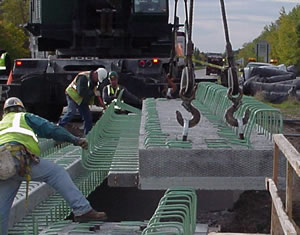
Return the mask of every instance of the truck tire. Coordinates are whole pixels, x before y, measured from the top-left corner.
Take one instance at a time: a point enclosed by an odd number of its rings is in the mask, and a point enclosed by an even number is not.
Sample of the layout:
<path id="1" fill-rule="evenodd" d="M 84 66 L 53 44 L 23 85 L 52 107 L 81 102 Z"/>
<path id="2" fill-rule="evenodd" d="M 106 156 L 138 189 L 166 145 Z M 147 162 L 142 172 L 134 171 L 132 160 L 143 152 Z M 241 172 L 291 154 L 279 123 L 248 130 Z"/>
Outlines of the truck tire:
<path id="1" fill-rule="evenodd" d="M 35 104 L 33 105 L 25 105 L 28 112 L 30 112 L 46 119 L 53 122 L 57 122 L 62 114 L 63 106 L 59 105 L 47 105 Z"/>

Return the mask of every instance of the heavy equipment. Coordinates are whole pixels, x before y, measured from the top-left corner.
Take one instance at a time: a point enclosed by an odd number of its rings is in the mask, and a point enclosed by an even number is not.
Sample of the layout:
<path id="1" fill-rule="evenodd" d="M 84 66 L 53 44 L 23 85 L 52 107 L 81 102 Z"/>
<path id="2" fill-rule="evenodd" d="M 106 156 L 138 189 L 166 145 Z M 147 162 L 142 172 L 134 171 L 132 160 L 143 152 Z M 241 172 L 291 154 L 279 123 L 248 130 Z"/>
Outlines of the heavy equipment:
<path id="1" fill-rule="evenodd" d="M 172 64 L 172 74 L 178 81 L 180 77 L 180 70 L 177 65 L 179 61 L 175 59 L 174 51 L 177 35 L 180 35 L 180 41 L 184 33 L 178 34 L 179 20 L 174 20 L 174 24 L 169 24 L 169 0 L 87 0 L 83 1 L 77 0 L 30 0 L 30 20 L 24 27 L 31 33 L 31 44 L 32 58 L 15 59 L 12 77 L 8 84 L 1 87 L 1 101 L 11 96 L 16 96 L 22 99 L 28 111 L 38 114 L 49 119 L 57 119 L 60 115 L 63 107 L 66 103 L 64 91 L 66 87 L 80 71 L 92 70 L 102 67 L 119 72 L 120 77 L 120 84 L 124 86 L 132 93 L 139 97 L 160 97 L 166 82 L 166 76 Z"/>
<path id="2" fill-rule="evenodd" d="M 208 53 L 206 54 L 207 62 L 213 64 L 220 66 L 222 66 L 224 65 L 224 61 L 223 57 L 221 53 Z M 210 75 L 211 73 L 220 75 L 222 70 L 216 67 L 212 67 L 211 65 L 207 65 L 206 68 L 206 75 Z"/>

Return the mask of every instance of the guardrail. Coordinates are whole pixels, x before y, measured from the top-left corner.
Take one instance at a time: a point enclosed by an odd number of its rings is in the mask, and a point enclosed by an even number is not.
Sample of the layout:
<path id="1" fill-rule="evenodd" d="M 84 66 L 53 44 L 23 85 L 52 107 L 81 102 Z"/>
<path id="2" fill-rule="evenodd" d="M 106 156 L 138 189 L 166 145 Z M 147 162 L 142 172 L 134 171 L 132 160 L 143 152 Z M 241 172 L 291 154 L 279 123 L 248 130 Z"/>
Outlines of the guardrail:
<path id="1" fill-rule="evenodd" d="M 281 134 L 273 134 L 274 146 L 273 171 L 273 179 L 266 179 L 266 189 L 270 192 L 272 199 L 272 207 L 271 230 L 271 235 L 279 235 L 283 234 L 288 235 L 295 235 L 300 234 L 300 230 L 293 220 L 292 211 L 293 197 L 292 199 L 293 191 L 293 179 L 294 171 L 300 178 L 300 154 L 288 140 Z M 287 161 L 286 176 L 285 203 L 285 207 L 278 193 L 278 166 L 279 152 L 282 152 Z"/>

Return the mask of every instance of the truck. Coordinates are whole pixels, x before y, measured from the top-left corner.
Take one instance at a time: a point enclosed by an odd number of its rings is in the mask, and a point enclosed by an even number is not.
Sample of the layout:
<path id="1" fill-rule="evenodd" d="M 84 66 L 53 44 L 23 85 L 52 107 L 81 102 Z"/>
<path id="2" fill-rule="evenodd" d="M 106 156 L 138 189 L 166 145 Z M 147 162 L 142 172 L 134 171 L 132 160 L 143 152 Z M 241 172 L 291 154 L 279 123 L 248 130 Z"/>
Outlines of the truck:
<path id="1" fill-rule="evenodd" d="M 120 77 L 119 82 L 135 95 L 139 97 L 160 97 L 166 83 L 166 77 L 171 63 L 177 67 L 177 61 L 171 58 L 171 52 L 177 40 L 174 31 L 180 28 L 169 23 L 169 0 L 50 0 L 30 0 L 30 20 L 24 27 L 30 32 L 31 50 L 32 54 L 31 58 L 21 58 L 14 61 L 12 77 L 7 84 L 0 87 L 2 103 L 7 97 L 15 96 L 21 99 L 29 112 L 32 112 L 50 120 L 57 120 L 61 114 L 63 108 L 66 104 L 65 89 L 68 85 L 80 71 L 94 70 L 101 67 L 118 72 Z M 176 78 L 181 78 L 179 73 Z M 181 40 L 182 34 L 178 34 Z"/>
<path id="2" fill-rule="evenodd" d="M 206 56 L 207 63 L 214 64 L 214 65 L 223 66 L 224 64 L 224 59 L 221 53 L 207 53 Z M 215 74 L 220 75 L 221 73 L 221 69 L 208 65 L 206 67 L 206 75 Z"/>

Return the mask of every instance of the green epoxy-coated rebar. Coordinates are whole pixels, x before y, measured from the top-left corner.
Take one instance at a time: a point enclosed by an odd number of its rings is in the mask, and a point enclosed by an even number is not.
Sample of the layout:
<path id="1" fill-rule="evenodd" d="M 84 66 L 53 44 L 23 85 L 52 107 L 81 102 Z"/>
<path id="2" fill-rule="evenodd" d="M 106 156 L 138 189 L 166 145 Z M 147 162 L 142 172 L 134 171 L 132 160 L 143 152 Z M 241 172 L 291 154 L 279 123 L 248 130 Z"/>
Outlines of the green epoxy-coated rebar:
<path id="1" fill-rule="evenodd" d="M 134 112 L 127 115 L 121 114 L 116 114 L 114 111 L 114 107 L 115 103 L 112 103 L 105 112 L 90 132 L 87 137 L 90 144 L 88 151 L 83 151 L 82 158 L 82 164 L 86 169 L 90 170 L 121 171 L 126 171 L 130 172 L 134 170 L 136 171 L 139 169 L 138 156 L 138 147 L 139 129 L 141 117 L 141 112 L 134 109 L 129 109 Z"/>
<path id="2" fill-rule="evenodd" d="M 161 199 L 156 210 L 151 218 L 148 223 L 146 228 L 143 230 L 142 235 L 182 234 L 186 235 L 190 235 L 194 234 L 196 227 L 196 219 L 197 197 L 194 189 L 186 187 L 175 187 L 167 190 L 165 194 Z"/>
<path id="3" fill-rule="evenodd" d="M 271 140 L 272 133 L 273 134 L 282 132 L 282 115 L 279 110 L 271 107 L 259 101 L 252 97 L 244 96 L 243 95 L 242 104 L 238 110 L 234 114 L 234 118 L 243 117 L 246 110 L 250 110 L 250 117 L 247 124 L 244 127 L 244 140 L 239 139 L 238 134 L 238 128 L 226 125 L 224 114 L 228 108 L 233 104 L 227 97 L 227 89 L 224 87 L 217 84 L 207 82 L 199 83 L 193 104 L 197 107 L 206 118 L 218 128 L 218 135 L 227 140 L 226 145 L 220 145 L 216 143 L 215 147 L 219 146 L 223 148 L 227 145 L 235 144 L 247 146 L 247 147 L 251 148 L 251 144 L 250 139 L 252 131 L 256 129 L 260 133 L 262 133 Z M 212 147 L 214 144 L 210 143 L 208 147 Z"/>
<path id="4" fill-rule="evenodd" d="M 15 225 L 14 228 L 9 231 L 9 234 L 23 234 L 24 230 L 21 229 L 30 224 L 31 224 L 30 234 L 34 234 L 34 230 L 41 228 L 42 230 L 41 226 L 46 227 L 49 225 L 49 212 L 50 214 L 50 224 L 61 220 L 70 214 L 70 209 L 67 210 L 63 209 L 66 203 L 60 195 L 56 194 L 51 196 L 48 200 L 42 203 L 38 206 L 30 213 L 20 222 Z M 76 185 L 80 188 L 82 188 L 84 184 L 86 196 L 98 186 L 104 179 L 107 173 L 95 172 L 86 172 L 74 181 Z M 58 225 L 56 227 L 62 227 L 65 225 Z"/>
<path id="5" fill-rule="evenodd" d="M 138 139 L 141 116 L 139 112 L 127 115 L 116 114 L 111 105 L 89 134 L 89 150 L 82 153 L 82 160 L 84 167 L 95 171 L 87 171 L 75 179 L 75 183 L 85 196 L 95 189 L 104 179 L 109 171 L 138 171 L 139 167 L 138 160 Z M 223 114 L 231 103 L 226 100 L 226 89 L 213 85 L 200 83 L 194 103 L 209 118 L 219 129 L 219 136 L 225 136 L 219 139 L 205 141 L 209 147 L 225 147 L 231 144 L 241 144 L 250 145 L 249 141 L 252 129 L 256 129 L 268 137 L 273 133 L 281 131 L 282 127 L 282 120 L 280 112 L 261 103 L 244 96 L 243 104 L 236 114 L 242 116 L 245 110 L 249 108 L 251 112 L 249 121 L 245 128 L 246 141 L 238 140 L 236 129 L 224 125 Z M 170 234 L 168 228 L 178 231 L 186 231 L 188 235 L 194 231 L 196 218 L 195 212 L 196 200 L 192 189 L 179 188 L 169 191 L 161 201 L 155 213 L 144 234 L 162 234 L 153 232 L 163 229 L 165 234 Z M 66 218 L 71 211 L 62 197 L 56 194 L 39 205 L 20 222 L 16 224 L 9 234 L 24 234 L 24 226 L 30 228 L 28 234 L 47 226 L 51 228 L 47 234 L 54 234 L 62 229 L 68 222 L 59 224 L 58 221 Z M 144 143 L 146 148 L 156 147 L 171 148 L 191 148 L 191 142 L 183 143 L 177 140 L 168 139 L 168 134 L 162 132 L 156 106 L 156 101 L 148 98 L 145 102 L 145 109 L 147 113 L 145 117 L 145 139 Z M 54 146 L 54 143 L 44 143 L 43 152 L 44 157 L 66 167 L 74 162 L 81 153 L 80 148 L 68 145 Z M 166 217 L 177 218 L 180 222 L 165 224 L 160 222 Z M 32 190 L 40 184 L 30 184 Z M 30 227 L 33 217 L 37 219 Z M 84 228 L 78 226 L 76 232 Z M 59 225 L 50 227 L 54 223 Z M 173 204 L 179 205 L 173 208 Z"/>

